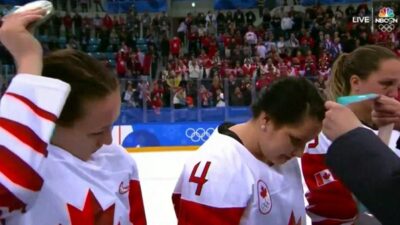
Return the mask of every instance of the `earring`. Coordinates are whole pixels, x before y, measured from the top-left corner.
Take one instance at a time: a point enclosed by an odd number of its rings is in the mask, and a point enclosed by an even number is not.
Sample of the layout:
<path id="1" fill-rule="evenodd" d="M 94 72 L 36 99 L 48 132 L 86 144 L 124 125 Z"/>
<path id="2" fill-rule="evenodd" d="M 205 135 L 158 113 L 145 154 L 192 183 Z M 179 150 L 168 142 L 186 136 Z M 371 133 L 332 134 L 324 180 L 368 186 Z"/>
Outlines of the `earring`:
<path id="1" fill-rule="evenodd" d="M 266 130 L 266 126 L 265 125 L 261 125 L 261 130 L 265 131 Z"/>

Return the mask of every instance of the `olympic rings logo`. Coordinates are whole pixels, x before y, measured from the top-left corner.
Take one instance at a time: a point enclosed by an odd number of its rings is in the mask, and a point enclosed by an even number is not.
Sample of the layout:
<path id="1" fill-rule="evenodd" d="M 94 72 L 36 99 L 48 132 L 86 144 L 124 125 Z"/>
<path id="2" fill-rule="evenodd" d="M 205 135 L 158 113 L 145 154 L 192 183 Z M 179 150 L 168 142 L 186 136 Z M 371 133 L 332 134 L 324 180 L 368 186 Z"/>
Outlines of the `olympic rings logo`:
<path id="1" fill-rule="evenodd" d="M 198 129 L 191 128 L 187 128 L 185 132 L 186 137 L 190 139 L 191 141 L 197 143 L 195 142 L 205 141 L 211 136 L 215 129 L 213 128 L 203 129 L 205 128 L 196 128 Z"/>
<path id="2" fill-rule="evenodd" d="M 395 28 L 395 24 L 379 24 L 378 27 L 380 31 L 385 32 L 392 32 Z"/>

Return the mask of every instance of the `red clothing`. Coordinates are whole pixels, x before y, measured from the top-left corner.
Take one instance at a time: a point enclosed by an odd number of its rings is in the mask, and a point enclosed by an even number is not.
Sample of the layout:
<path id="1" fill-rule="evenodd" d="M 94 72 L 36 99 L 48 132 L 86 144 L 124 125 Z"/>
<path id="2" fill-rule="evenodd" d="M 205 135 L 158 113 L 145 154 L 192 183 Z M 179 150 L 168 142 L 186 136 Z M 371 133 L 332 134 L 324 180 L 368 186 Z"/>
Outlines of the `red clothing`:
<path id="1" fill-rule="evenodd" d="M 256 67 L 250 64 L 244 64 L 242 67 L 242 71 L 244 76 L 252 77 L 254 73 L 254 72 L 256 69 Z"/>
<path id="2" fill-rule="evenodd" d="M 124 59 L 119 58 L 118 60 L 117 58 L 116 65 L 116 70 L 118 75 L 121 76 L 125 76 L 126 72 L 127 72 L 126 63 Z"/>
<path id="3" fill-rule="evenodd" d="M 174 56 L 178 56 L 180 52 L 181 46 L 181 40 L 179 38 L 175 37 L 174 38 L 170 40 L 170 50 L 171 54 L 176 55 Z"/>
<path id="4" fill-rule="evenodd" d="M 111 30 L 113 27 L 113 22 L 112 18 L 108 15 L 106 15 L 103 19 L 103 27 L 105 27 L 109 30 Z"/>
<path id="5" fill-rule="evenodd" d="M 302 158 L 302 168 L 304 176 L 309 192 L 305 194 L 309 204 L 306 209 L 313 222 L 313 225 L 341 225 L 346 223 L 350 224 L 354 223 L 358 212 L 356 203 L 353 199 L 352 195 L 336 177 L 329 170 L 325 162 L 325 155 L 330 142 L 326 137 L 320 134 L 316 141 L 309 143 Z"/>
<path id="6" fill-rule="evenodd" d="M 268 76 L 264 76 L 266 77 L 259 79 L 256 83 L 256 88 L 257 90 L 261 90 L 263 87 L 267 87 L 271 82 L 271 80 Z"/>
<path id="7" fill-rule="evenodd" d="M 310 47 L 311 48 L 313 48 L 315 44 L 315 42 L 313 38 L 312 37 L 308 37 L 304 36 L 300 39 L 300 44 L 304 46 L 306 45 Z"/>
<path id="8" fill-rule="evenodd" d="M 289 76 L 290 72 L 290 68 L 291 69 L 286 63 L 282 62 L 283 63 L 278 63 L 277 67 L 279 72 L 279 76 L 280 76 L 284 77 Z"/>
<path id="9" fill-rule="evenodd" d="M 208 56 L 211 58 L 213 58 L 217 52 L 217 45 L 215 41 L 213 40 L 209 43 L 208 52 Z"/>
<path id="10" fill-rule="evenodd" d="M 68 15 L 66 15 L 63 19 L 64 24 L 65 28 L 72 28 L 73 22 L 72 17 Z"/>
<path id="11" fill-rule="evenodd" d="M 306 209 L 308 214 L 311 218 L 313 225 L 335 225 L 354 224 L 355 221 L 358 215 L 358 208 L 356 203 L 352 194 L 336 176 L 329 169 L 326 164 L 325 156 L 331 143 L 326 136 L 320 133 L 318 137 L 307 145 L 305 152 L 301 159 L 302 165 L 303 175 L 309 191 L 306 195 L 309 204 Z M 393 131 L 391 134 L 391 140 L 388 145 L 398 157 L 399 153 L 396 142 L 398 141 L 399 135 L 398 131 Z"/>
<path id="12" fill-rule="evenodd" d="M 210 41 L 210 37 L 206 36 L 203 36 L 201 39 L 201 44 L 203 47 L 204 48 L 208 49 L 210 45 L 211 39 Z"/>
<path id="13" fill-rule="evenodd" d="M 231 45 L 232 41 L 232 39 L 230 35 L 224 35 L 222 39 L 223 39 L 224 47 L 227 48 Z"/>
<path id="14" fill-rule="evenodd" d="M 143 75 L 150 75 L 151 66 L 152 60 L 152 55 L 150 54 L 146 54 L 144 58 L 143 65 Z"/>

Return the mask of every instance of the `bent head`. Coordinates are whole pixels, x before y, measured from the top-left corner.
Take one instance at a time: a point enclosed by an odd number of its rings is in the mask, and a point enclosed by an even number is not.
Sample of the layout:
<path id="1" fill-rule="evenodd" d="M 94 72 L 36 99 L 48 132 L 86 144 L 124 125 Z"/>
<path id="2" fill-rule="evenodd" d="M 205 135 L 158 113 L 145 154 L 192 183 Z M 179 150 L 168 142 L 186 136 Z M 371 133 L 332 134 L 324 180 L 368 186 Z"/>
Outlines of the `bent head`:
<path id="1" fill-rule="evenodd" d="M 312 83 L 302 78 L 290 78 L 280 79 L 267 88 L 262 91 L 258 100 L 252 107 L 253 115 L 253 119 L 259 127 L 258 138 L 257 137 L 261 156 L 267 164 L 281 164 L 296 156 L 299 157 L 303 154 L 305 144 L 317 136 L 321 129 L 325 111 L 323 99 Z"/>
<path id="2" fill-rule="evenodd" d="M 50 54 L 44 58 L 43 76 L 55 78 L 70 84 L 71 90 L 61 114 L 59 118 L 56 122 L 56 129 L 51 141 L 54 145 L 59 146 L 82 160 L 86 160 L 98 149 L 105 144 L 111 144 L 112 140 L 111 131 L 112 125 L 119 115 L 120 105 L 120 95 L 118 81 L 105 66 L 95 59 L 82 52 L 71 50 L 61 50 Z"/>

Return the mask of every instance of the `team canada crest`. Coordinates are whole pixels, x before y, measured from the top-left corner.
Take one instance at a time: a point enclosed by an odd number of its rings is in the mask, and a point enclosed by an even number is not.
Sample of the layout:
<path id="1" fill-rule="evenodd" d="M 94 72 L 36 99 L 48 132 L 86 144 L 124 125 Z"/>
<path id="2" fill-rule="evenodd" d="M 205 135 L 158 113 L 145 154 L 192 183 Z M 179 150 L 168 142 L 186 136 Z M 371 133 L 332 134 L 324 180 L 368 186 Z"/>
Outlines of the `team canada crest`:
<path id="1" fill-rule="evenodd" d="M 267 186 L 265 182 L 261 180 L 260 179 L 257 183 L 258 199 L 258 203 L 259 209 L 262 214 L 267 214 L 271 211 L 272 207 L 272 203 L 270 194 Z"/>

